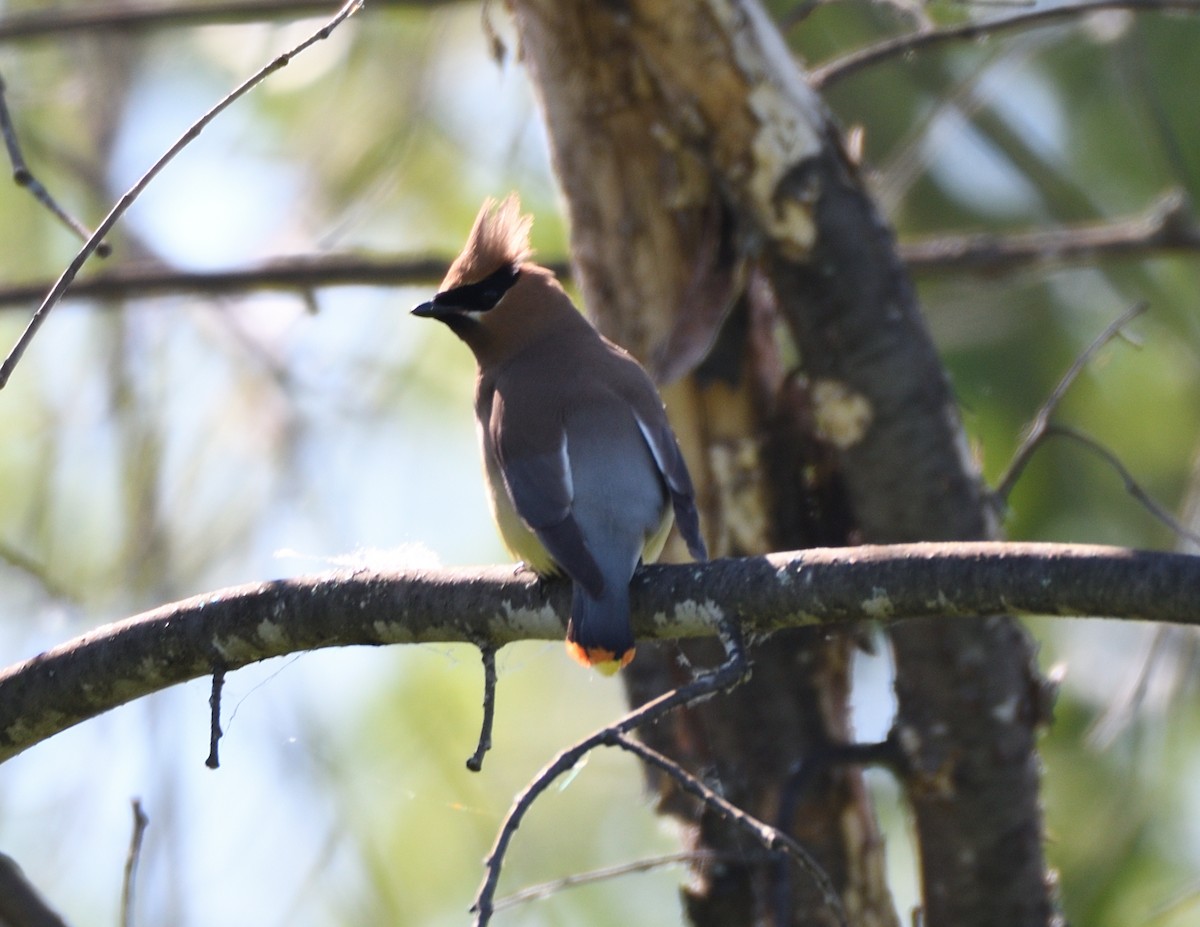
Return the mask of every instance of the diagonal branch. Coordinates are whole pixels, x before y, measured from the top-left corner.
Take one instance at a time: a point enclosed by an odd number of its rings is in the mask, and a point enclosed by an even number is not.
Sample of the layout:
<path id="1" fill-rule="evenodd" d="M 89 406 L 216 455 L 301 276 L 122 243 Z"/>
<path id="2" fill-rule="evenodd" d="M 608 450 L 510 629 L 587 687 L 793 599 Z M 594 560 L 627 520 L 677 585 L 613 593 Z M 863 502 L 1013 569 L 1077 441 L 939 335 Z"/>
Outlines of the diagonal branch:
<path id="1" fill-rule="evenodd" d="M 1039 407 L 1034 417 L 1025 429 L 1025 434 L 1008 467 L 993 493 L 993 497 L 1001 504 L 1005 503 L 1033 455 L 1042 442 L 1050 425 L 1050 419 L 1075 380 L 1097 352 L 1120 334 L 1125 326 L 1149 308 L 1143 301 L 1124 313 L 1102 331 L 1072 364 L 1048 397 Z"/>
<path id="2" fill-rule="evenodd" d="M 62 223 L 82 240 L 86 241 L 91 234 L 83 224 L 60 205 L 41 182 L 34 175 L 25 161 L 6 100 L 6 86 L 4 80 L 0 75 L 0 131 L 12 168 L 12 177 L 15 184 L 28 190 L 34 198 Z M 96 248 L 97 256 L 106 257 L 112 252 L 108 243 L 101 241 Z"/>
<path id="3" fill-rule="evenodd" d="M 345 0 L 338 12 L 322 27 L 260 69 L 227 95 L 190 126 L 162 156 L 126 191 L 88 239 L 42 301 L 17 343 L 0 365 L 0 390 L 5 386 L 32 339 L 54 306 L 58 303 L 85 262 L 99 248 L 104 238 L 157 175 L 215 119 L 226 109 L 272 74 L 286 66 L 291 59 L 313 45 L 328 38 L 337 27 L 359 9 L 364 0 Z"/>
<path id="4" fill-rule="evenodd" d="M 1176 11 L 1200 13 L 1200 3 L 1195 0 L 1089 0 L 1082 2 L 1043 7 L 1009 16 L 978 22 L 969 22 L 945 28 L 924 30 L 886 40 L 836 59 L 811 71 L 808 79 L 816 89 L 824 89 L 839 80 L 865 68 L 889 59 L 910 54 L 949 42 L 969 41 L 999 33 L 1053 25 L 1059 22 L 1082 18 L 1091 13 L 1108 10 L 1149 11 Z"/>
<path id="5" fill-rule="evenodd" d="M 337 646 L 489 641 L 497 647 L 518 640 L 561 638 L 569 605 L 569 585 L 557 582 L 542 583 L 503 567 L 392 572 L 355 569 L 232 587 L 183 600 L 95 630 L 0 673 L 0 762 L 68 728 L 134 699 L 195 678 L 290 653 Z M 643 639 L 670 639 L 715 634 L 726 615 L 744 615 L 743 631 L 749 636 L 795 626 L 922 617 L 949 619 L 1007 612 L 1120 618 L 1200 625 L 1200 556 L 1091 545 L 967 542 L 818 549 L 688 565 L 644 567 L 633 580 L 634 631 Z"/>
<path id="6" fill-rule="evenodd" d="M 816 884 L 825 903 L 840 927 L 848 927 L 849 921 L 840 897 L 829 876 L 803 846 L 781 829 L 768 825 L 718 794 L 671 759 L 626 735 L 616 735 L 614 743 L 671 777 L 686 792 L 692 795 L 749 834 L 769 851 L 778 853 L 804 871 Z"/>
<path id="7" fill-rule="evenodd" d="M 721 632 L 727 658 L 717 667 L 701 674 L 687 684 L 668 691 L 628 712 L 624 716 L 563 750 L 539 772 L 513 802 L 484 864 L 485 874 L 471 909 L 476 916 L 475 927 L 486 927 L 494 912 L 494 898 L 502 866 L 515 833 L 528 810 L 554 781 L 571 770 L 591 751 L 601 746 L 625 746 L 624 734 L 656 722 L 672 711 L 705 700 L 722 691 L 729 691 L 749 678 L 749 669 L 739 630 L 735 628 L 723 628 Z M 802 849 L 797 848 L 806 863 L 809 859 Z"/>

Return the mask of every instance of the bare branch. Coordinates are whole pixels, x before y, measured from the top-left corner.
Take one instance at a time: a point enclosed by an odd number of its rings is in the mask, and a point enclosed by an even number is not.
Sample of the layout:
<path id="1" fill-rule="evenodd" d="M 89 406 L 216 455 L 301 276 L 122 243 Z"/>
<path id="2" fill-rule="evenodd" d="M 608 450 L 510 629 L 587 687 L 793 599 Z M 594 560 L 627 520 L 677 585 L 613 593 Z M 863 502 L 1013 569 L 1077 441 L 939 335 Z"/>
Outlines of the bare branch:
<path id="1" fill-rule="evenodd" d="M 6 84 L 0 75 L 0 131 L 11 163 L 13 182 L 26 189 L 66 227 L 76 234 L 80 239 L 86 241 L 91 234 L 86 227 L 60 205 L 26 165 L 6 101 Z M 101 241 L 96 247 L 97 256 L 106 257 L 112 252 L 107 242 Z"/>
<path id="2" fill-rule="evenodd" d="M 136 879 L 145 832 L 149 824 L 149 818 L 145 813 L 140 800 L 136 797 L 132 802 L 133 825 L 125 865 L 122 893 L 120 927 L 134 927 L 133 911 L 136 894 Z"/>
<path id="3" fill-rule="evenodd" d="M 504 567 L 403 572 L 356 569 L 233 587 L 183 600 L 95 630 L 0 673 L 0 760 L 6 759 L 67 728 L 141 696 L 208 674 L 218 659 L 230 670 L 279 655 L 336 646 L 489 641 L 498 647 L 516 640 L 561 638 L 569 608 L 569 583 L 536 581 Z M 712 635 L 727 615 L 741 614 L 745 634 L 761 634 L 792 626 L 925 617 L 944 619 L 1003 613 L 1099 616 L 1200 626 L 1200 556 L 1091 545 L 973 542 L 818 549 L 688 565 L 645 567 L 635 576 L 632 590 L 635 633 L 644 640 Z"/>
<path id="4" fill-rule="evenodd" d="M 361 6 L 362 0 L 346 0 L 340 10 L 321 28 L 262 68 L 219 102 L 188 128 L 184 133 L 121 198 L 87 241 L 44 299 L 15 346 L 0 366 L 0 390 L 4 387 L 24 352 L 50 311 L 57 303 L 87 259 L 95 252 L 105 236 L 150 183 L 174 157 L 196 138 L 217 116 L 274 72 L 283 68 L 296 56 L 312 45 L 327 38 L 335 29 Z"/>
<path id="5" fill-rule="evenodd" d="M 1159 503 L 1140 485 L 1114 452 L 1092 437 L 1076 429 L 1067 426 L 1052 424 L 1047 429 L 1046 436 L 1068 438 L 1091 450 L 1117 472 L 1121 479 L 1127 492 L 1148 511 L 1150 515 L 1175 534 L 1179 538 L 1189 541 L 1192 545 L 1200 545 L 1200 535 L 1185 526 L 1167 509 Z"/>
<path id="6" fill-rule="evenodd" d="M 842 927 L 847 927 L 849 921 L 840 897 L 829 876 L 811 855 L 796 841 L 785 832 L 761 821 L 719 795 L 668 757 L 624 735 L 616 737 L 616 745 L 632 753 L 674 779 L 682 789 L 748 833 L 768 850 L 781 853 L 811 877 L 817 885 L 824 901 Z"/>
<path id="7" fill-rule="evenodd" d="M 886 40 L 836 59 L 809 72 L 809 83 L 816 88 L 822 89 L 858 71 L 891 58 L 907 55 L 949 42 L 968 41 L 998 33 L 1048 26 L 1062 21 L 1081 18 L 1091 13 L 1107 10 L 1126 10 L 1134 12 L 1157 11 L 1175 11 L 1200 13 L 1200 3 L 1195 0 L 1089 0 L 1085 2 L 1045 7 L 981 22 L 970 22 L 945 28 L 924 30 Z"/>
<path id="8" fill-rule="evenodd" d="M 700 674 L 692 682 L 664 693 L 632 710 L 618 720 L 559 752 L 555 758 L 540 771 L 514 801 L 506 815 L 495 842 L 485 861 L 485 874 L 471 909 L 476 914 L 475 927 L 486 927 L 494 912 L 493 901 L 503 863 L 510 843 L 524 816 L 543 792 L 558 778 L 571 770 L 590 752 L 600 746 L 620 746 L 623 735 L 644 725 L 655 722 L 674 710 L 708 698 L 723 690 L 729 690 L 748 678 L 748 666 L 739 630 L 722 621 L 721 635 L 727 658 L 720 666 Z"/>
<path id="9" fill-rule="evenodd" d="M 590 871 L 574 873 L 555 880 L 527 887 L 496 900 L 493 906 L 495 912 L 519 906 L 527 903 L 552 897 L 564 890 L 617 878 L 632 874 L 644 873 L 674 865 L 724 861 L 737 862 L 745 857 L 706 851 L 682 851 L 633 861 Z"/>
<path id="10" fill-rule="evenodd" d="M 1025 430 L 1025 434 L 1006 472 L 1001 478 L 993 494 L 993 498 L 1004 504 L 1032 456 L 1045 437 L 1051 416 L 1056 410 L 1075 379 L 1098 350 L 1115 338 L 1129 322 L 1146 311 L 1149 306 L 1145 303 L 1139 303 L 1123 314 L 1101 332 L 1073 363 L 1052 392 L 1042 404 Z"/>
<path id="11" fill-rule="evenodd" d="M 1057 229 L 998 235 L 988 233 L 931 237 L 902 243 L 898 249 L 909 270 L 918 275 L 957 273 L 997 275 L 1032 266 L 1094 261 L 1103 258 L 1146 258 L 1159 254 L 1200 253 L 1200 227 L 1184 194 L 1171 190 L 1142 215 Z M 451 255 L 402 256 L 390 257 L 354 254 L 304 254 L 272 259 L 251 267 L 219 271 L 183 271 L 156 264 L 134 264 L 111 268 L 73 282 L 63 299 L 127 300 L 186 294 L 214 297 L 234 297 L 262 291 L 302 291 L 341 286 L 406 286 L 437 285 L 452 259 Z M 44 295 L 52 285 L 48 280 L 0 287 L 0 308 L 22 307 Z M 565 259 L 541 262 L 563 279 L 571 278 L 571 266 Z"/>
<path id="12" fill-rule="evenodd" d="M 995 275 L 1038 265 L 1088 262 L 1104 258 L 1144 258 L 1160 253 L 1200 253 L 1200 227 L 1185 196 L 1175 190 L 1163 196 L 1143 215 L 1109 221 L 1017 234 L 998 235 L 989 233 L 933 237 L 901 244 L 900 253 L 911 271 L 916 274 L 969 273 Z"/>
<path id="13" fill-rule="evenodd" d="M 64 299 L 128 300 L 189 293 L 208 297 L 241 296 L 260 291 L 305 291 L 327 287 L 350 286 L 404 286 L 435 285 L 440 282 L 453 256 L 424 256 L 382 257 L 351 254 L 309 254 L 273 259 L 249 268 L 209 272 L 181 271 L 158 264 L 117 267 L 74 281 Z M 0 288 L 0 307 L 23 306 L 45 294 L 51 284 L 46 281 Z M 569 265 L 563 260 L 542 263 L 564 278 L 570 275 Z"/>
<path id="14" fill-rule="evenodd" d="M 210 712 L 210 747 L 208 756 L 205 762 L 206 767 L 213 769 L 219 768 L 219 742 L 224 733 L 220 725 L 221 709 L 221 697 L 227 672 L 223 664 L 219 664 L 213 668 L 210 696 L 209 700 Z"/>
<path id="15" fill-rule="evenodd" d="M 26 575 L 40 586 L 44 594 L 63 603 L 75 606 L 80 604 L 79 598 L 70 590 L 51 574 L 47 566 L 20 550 L 0 541 L 0 563 L 8 566 Z"/>
<path id="16" fill-rule="evenodd" d="M 480 734 L 475 753 L 465 762 L 469 771 L 477 772 L 481 771 L 485 753 L 491 749 L 495 704 L 495 691 L 497 682 L 496 659 L 496 647 L 489 643 L 482 643 L 480 649 L 484 672 L 484 686 L 483 711 Z"/>
<path id="17" fill-rule="evenodd" d="M 335 4 L 327 0 L 231 0 L 231 2 L 123 3 L 118 5 L 65 7 L 21 10 L 0 18 L 0 43 L 35 38 L 55 38 L 70 34 L 103 31 L 143 31 L 167 28 L 180 28 L 211 24 L 231 25 L 283 18 L 291 20 L 307 17 L 326 16 Z M 447 5 L 448 0 L 372 0 L 371 6 L 428 7 Z"/>

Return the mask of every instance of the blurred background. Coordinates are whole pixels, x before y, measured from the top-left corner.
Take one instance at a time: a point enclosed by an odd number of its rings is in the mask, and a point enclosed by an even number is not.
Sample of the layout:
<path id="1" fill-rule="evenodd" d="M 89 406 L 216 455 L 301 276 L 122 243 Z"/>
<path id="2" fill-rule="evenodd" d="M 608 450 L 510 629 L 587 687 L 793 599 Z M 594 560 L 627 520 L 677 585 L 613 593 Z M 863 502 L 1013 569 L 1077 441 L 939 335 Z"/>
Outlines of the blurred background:
<path id="1" fill-rule="evenodd" d="M 507 560 L 488 518 L 470 410 L 474 362 L 450 333 L 406 314 L 437 287 L 434 279 L 403 287 L 336 286 L 217 297 L 180 293 L 118 301 L 68 300 L 55 310 L 0 398 L 0 664 L 12 664 L 101 624 L 217 586 L 328 569 L 341 562 L 483 564 Z M 135 797 L 149 817 L 134 910 L 137 924 L 462 924 L 481 874 L 480 864 L 514 795 L 555 752 L 623 710 L 621 683 L 578 670 L 557 642 L 514 645 L 501 651 L 495 747 L 479 775 L 463 768 L 478 735 L 482 676 L 476 651 L 458 646 L 319 651 L 234 672 L 225 685 L 221 769 L 208 770 L 208 681 L 178 687 L 77 727 L 0 766 L 0 851 L 10 854 L 73 926 L 116 924 Z M 231 108 L 165 169 L 110 238 L 115 253 L 83 273 L 139 263 L 192 272 L 250 268 L 273 257 L 347 252 L 385 258 L 454 256 L 482 199 L 516 190 L 535 217 L 534 242 L 543 261 L 567 257 L 566 235 L 539 117 L 501 5 L 376 1 Z M 1169 191 L 1200 192 L 1200 122 L 1194 76 L 1200 17 L 1108 11 L 1058 26 L 951 45 L 878 65 L 828 85 L 827 100 L 846 128 L 859 127 L 875 188 L 903 240 L 986 231 L 998 234 L 1141 216 Z M 1064 400 L 1056 418 L 1103 441 L 1153 497 L 1186 518 L 1200 427 L 1200 259 L 1155 251 L 1131 258 L 979 275 L 921 272 L 917 285 L 955 383 L 974 450 L 990 480 L 1001 476 L 1028 421 L 1074 359 L 1105 326 L 1141 299 L 1151 310 L 1098 354 Z M 1200 916 L 1200 741 L 1191 634 L 1099 621 L 1033 620 L 1044 668 L 1064 677 L 1055 726 L 1043 737 L 1049 848 L 1072 923 L 1128 927 L 1194 924 Z M 295 5 L 318 19 L 126 21 L 120 28 L 6 30 L 24 15 L 104 11 L 104 2 L 0 3 L 0 73 L 27 164 L 65 206 L 93 225 L 193 120 L 255 70 L 317 29 L 338 5 Z M 634 761 L 600 752 L 537 805 L 515 839 L 500 892 L 677 851 L 673 826 L 656 818 Z M 1058 441 L 1040 449 L 1009 501 L 1009 537 L 1173 548 L 1181 543 L 1127 494 L 1119 476 L 1083 448 Z M 802 59 L 815 65 L 898 31 L 1013 12 L 996 6 L 774 3 L 771 10 Z M 14 343 L 38 300 L 4 298 L 9 286 L 52 283 L 79 245 L 25 190 L 0 184 L 0 351 Z M 540 899 L 499 915 L 506 924 L 675 924 L 680 867 L 666 866 Z M 902 917 L 916 900 L 907 825 L 887 775 L 873 773 Z M 855 703 L 860 737 L 882 737 L 891 719 L 887 655 L 861 659 Z"/>

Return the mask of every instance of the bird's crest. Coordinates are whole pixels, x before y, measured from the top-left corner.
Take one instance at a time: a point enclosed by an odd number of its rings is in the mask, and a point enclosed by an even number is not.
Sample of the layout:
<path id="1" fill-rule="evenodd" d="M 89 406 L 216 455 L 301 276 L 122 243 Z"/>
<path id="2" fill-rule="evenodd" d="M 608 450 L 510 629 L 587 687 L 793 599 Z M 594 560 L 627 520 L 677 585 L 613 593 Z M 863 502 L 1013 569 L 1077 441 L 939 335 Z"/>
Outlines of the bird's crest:
<path id="1" fill-rule="evenodd" d="M 529 234 L 533 219 L 532 215 L 522 215 L 518 195 L 513 193 L 498 203 L 490 197 L 484 201 L 463 250 L 450 267 L 440 289 L 444 291 L 481 280 L 504 266 L 523 263 L 532 253 L 529 243 Z"/>

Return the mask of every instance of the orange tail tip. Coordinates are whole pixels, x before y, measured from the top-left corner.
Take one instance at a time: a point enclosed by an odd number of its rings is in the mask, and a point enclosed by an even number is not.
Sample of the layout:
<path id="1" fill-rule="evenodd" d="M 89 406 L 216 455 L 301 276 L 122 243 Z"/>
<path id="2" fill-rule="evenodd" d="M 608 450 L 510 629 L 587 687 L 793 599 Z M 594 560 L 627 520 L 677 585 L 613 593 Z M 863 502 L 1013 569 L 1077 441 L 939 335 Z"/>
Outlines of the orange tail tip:
<path id="1" fill-rule="evenodd" d="M 631 662 L 635 654 L 635 648 L 631 647 L 619 655 L 610 650 L 603 648 L 596 648 L 586 649 L 577 643 L 569 640 L 566 643 L 566 648 L 571 657 L 584 666 L 594 668 L 604 676 L 611 676 Z"/>

